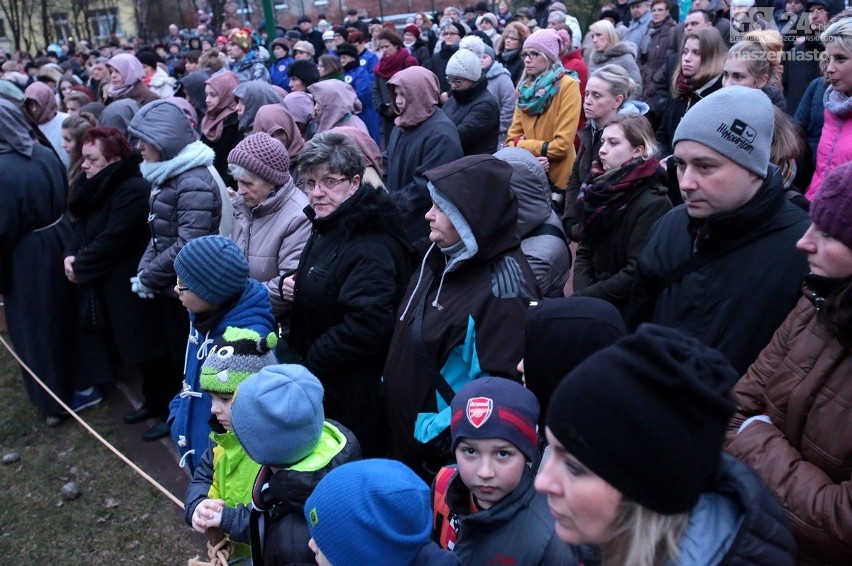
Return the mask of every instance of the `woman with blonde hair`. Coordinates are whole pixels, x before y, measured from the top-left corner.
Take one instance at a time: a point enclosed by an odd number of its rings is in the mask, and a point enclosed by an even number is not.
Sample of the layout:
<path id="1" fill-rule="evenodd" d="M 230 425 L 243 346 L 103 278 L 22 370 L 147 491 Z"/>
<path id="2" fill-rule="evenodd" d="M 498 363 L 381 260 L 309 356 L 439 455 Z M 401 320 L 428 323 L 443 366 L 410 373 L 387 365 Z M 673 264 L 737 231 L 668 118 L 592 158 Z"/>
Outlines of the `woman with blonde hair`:
<path id="1" fill-rule="evenodd" d="M 777 45 L 781 46 L 780 34 L 773 30 L 763 30 L 750 33 L 747 37 L 754 37 L 753 40 L 746 39 L 737 43 L 731 47 L 727 54 L 722 73 L 723 87 L 738 85 L 760 89 L 769 97 L 773 104 L 781 109 L 786 111 L 786 102 L 783 91 L 780 85 L 780 76 L 782 72 L 780 64 L 780 53 L 771 48 L 767 49 L 757 38 L 762 37 L 769 41 L 773 41 L 773 37 L 777 36 L 778 41 Z"/>
<path id="2" fill-rule="evenodd" d="M 661 124 L 656 133 L 662 156 L 670 156 L 673 151 L 671 142 L 676 129 L 684 115 L 694 104 L 722 87 L 722 75 L 727 49 L 718 30 L 711 28 L 685 32 L 678 64 L 673 74 L 670 89 L 670 99 L 666 105 Z"/>
<path id="3" fill-rule="evenodd" d="M 722 354 L 676 329 L 645 323 L 634 333 L 589 356 L 562 379 L 549 399 L 545 431 L 552 453 L 544 462 L 535 481 L 536 490 L 546 494 L 558 538 L 577 547 L 580 563 L 629 566 L 749 564 L 755 566 L 793 566 L 796 546 L 787 526 L 783 508 L 753 471 L 739 460 L 722 452 L 723 435 L 734 410 L 727 386 L 737 373 Z M 589 545 L 598 546 L 598 555 L 591 558 Z"/>
<path id="4" fill-rule="evenodd" d="M 598 158 L 593 161 L 590 172 L 581 186 L 578 201 L 580 212 L 579 231 L 581 235 L 574 271 L 573 287 L 575 295 L 601 298 L 620 308 L 625 307 L 632 291 L 635 272 L 649 233 L 656 220 L 671 209 L 664 173 L 655 157 L 656 145 L 652 127 L 644 116 L 637 114 L 621 114 L 613 117 L 603 130 Z"/>
<path id="5" fill-rule="evenodd" d="M 506 25 L 502 34 L 495 45 L 496 59 L 510 72 L 513 84 L 517 85 L 524 70 L 524 64 L 521 54 L 521 48 L 530 34 L 529 28 L 525 25 L 519 22 L 511 22 Z"/>
<path id="6" fill-rule="evenodd" d="M 518 102 L 507 135 L 505 147 L 520 147 L 532 153 L 544 167 L 553 190 L 554 206 L 561 210 L 568 181 L 576 155 L 574 144 L 581 106 L 579 82 L 567 74 L 559 59 L 562 46 L 570 39 L 564 30 L 543 29 L 534 33 L 525 41 L 522 56 L 525 69 L 518 86 Z"/>
<path id="7" fill-rule="evenodd" d="M 619 38 L 614 27 L 609 20 L 601 20 L 592 24 L 589 28 L 593 49 L 589 54 L 588 69 L 590 74 L 604 65 L 613 64 L 623 67 L 637 86 L 637 92 L 642 92 L 642 82 L 641 73 L 636 60 L 637 56 L 635 47 L 630 42 L 622 42 Z"/>

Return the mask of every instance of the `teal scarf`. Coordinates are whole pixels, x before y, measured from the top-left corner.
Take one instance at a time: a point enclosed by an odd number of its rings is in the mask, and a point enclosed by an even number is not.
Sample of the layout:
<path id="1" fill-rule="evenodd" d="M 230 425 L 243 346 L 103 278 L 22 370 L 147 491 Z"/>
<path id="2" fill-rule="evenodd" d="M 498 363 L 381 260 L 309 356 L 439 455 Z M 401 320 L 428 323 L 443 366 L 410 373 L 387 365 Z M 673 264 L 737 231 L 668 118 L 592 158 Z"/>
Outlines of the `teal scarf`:
<path id="1" fill-rule="evenodd" d="M 518 88 L 518 106 L 524 113 L 535 116 L 540 115 L 547 111 L 554 97 L 559 91 L 559 83 L 566 70 L 558 63 L 553 63 L 547 70 L 537 76 L 532 82 L 522 82 Z"/>
<path id="2" fill-rule="evenodd" d="M 155 186 L 159 186 L 169 179 L 195 167 L 206 167 L 213 164 L 215 157 L 214 151 L 199 140 L 186 146 L 172 160 L 151 163 L 143 162 L 140 166 L 140 170 L 144 178 Z"/>

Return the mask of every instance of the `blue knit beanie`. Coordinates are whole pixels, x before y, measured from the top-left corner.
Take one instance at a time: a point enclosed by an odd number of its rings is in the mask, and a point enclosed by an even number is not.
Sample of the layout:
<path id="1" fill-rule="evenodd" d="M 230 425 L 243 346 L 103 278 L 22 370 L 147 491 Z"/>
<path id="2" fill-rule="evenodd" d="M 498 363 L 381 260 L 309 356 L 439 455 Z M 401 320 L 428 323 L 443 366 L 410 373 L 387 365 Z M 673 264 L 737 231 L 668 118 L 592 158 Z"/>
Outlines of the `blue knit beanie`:
<path id="1" fill-rule="evenodd" d="M 410 469 L 398 461 L 379 459 L 371 459 L 348 463 L 334 469 L 321 480 L 305 504 L 305 515 L 312 537 L 321 551 L 333 566 L 359 566 L 384 564 L 409 565 L 428 541 L 432 526 L 432 516 L 429 487 Z"/>
<path id="2" fill-rule="evenodd" d="M 267 366 L 241 383 L 236 390 L 231 409 L 231 422 L 235 435 L 250 458 L 260 464 L 285 467 L 300 461 L 312 453 L 319 441 L 324 424 L 323 389 L 319 381 L 311 372 L 301 365 L 282 365 Z"/>
<path id="3" fill-rule="evenodd" d="M 233 241 L 221 235 L 209 235 L 191 240 L 181 249 L 174 261 L 174 265 L 177 277 L 183 285 L 204 300 L 215 305 L 221 305 L 243 293 L 249 276 L 249 266 L 245 255 Z"/>
<path id="4" fill-rule="evenodd" d="M 500 438 L 511 443 L 526 457 L 527 461 L 532 461 L 538 449 L 539 440 L 537 428 L 540 407 L 535 395 L 518 382 L 503 378 L 488 376 L 484 376 L 467 384 L 458 391 L 451 404 L 451 428 L 452 448 L 453 452 L 463 438 L 482 439 Z"/>

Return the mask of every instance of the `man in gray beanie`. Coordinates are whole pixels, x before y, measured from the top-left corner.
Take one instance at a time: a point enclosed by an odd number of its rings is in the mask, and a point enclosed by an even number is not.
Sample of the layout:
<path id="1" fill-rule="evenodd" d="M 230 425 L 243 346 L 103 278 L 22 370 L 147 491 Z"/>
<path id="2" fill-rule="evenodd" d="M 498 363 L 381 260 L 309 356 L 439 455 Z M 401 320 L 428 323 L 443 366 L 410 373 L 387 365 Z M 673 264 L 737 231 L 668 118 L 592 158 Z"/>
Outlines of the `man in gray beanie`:
<path id="1" fill-rule="evenodd" d="M 809 226 L 806 212 L 787 201 L 779 169 L 769 161 L 774 122 L 772 103 L 762 91 L 734 85 L 713 93 L 691 108 L 678 126 L 673 139 L 677 176 L 683 203 L 656 222 L 639 262 L 636 282 L 627 318 L 634 327 L 645 321 L 678 328 L 724 353 L 741 375 L 757 357 L 796 302 L 807 267 L 804 255 L 797 252 L 794 245 Z"/>

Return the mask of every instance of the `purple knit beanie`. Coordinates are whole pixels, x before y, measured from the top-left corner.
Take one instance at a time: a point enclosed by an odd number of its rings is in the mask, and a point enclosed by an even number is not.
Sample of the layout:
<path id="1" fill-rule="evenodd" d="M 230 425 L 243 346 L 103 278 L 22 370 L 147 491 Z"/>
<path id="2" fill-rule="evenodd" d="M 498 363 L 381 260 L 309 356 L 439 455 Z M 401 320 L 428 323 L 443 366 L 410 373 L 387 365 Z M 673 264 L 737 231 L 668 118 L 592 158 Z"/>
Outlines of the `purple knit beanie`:
<path id="1" fill-rule="evenodd" d="M 852 194 L 852 162 L 847 162 L 831 171 L 825 178 L 810 207 L 810 215 L 814 223 L 822 231 L 843 243 L 848 247 L 852 248 Z"/>
<path id="2" fill-rule="evenodd" d="M 489 376 L 483 376 L 467 384 L 458 391 L 451 404 L 451 435 L 453 452 L 463 438 L 476 439 L 500 438 L 513 444 L 525 457 L 528 461 L 532 461 L 538 448 L 538 436 L 537 429 L 540 407 L 535 395 L 519 383 L 508 379 Z"/>
<path id="3" fill-rule="evenodd" d="M 239 166 L 278 187 L 290 181 L 289 166 L 289 157 L 283 145 L 268 134 L 263 132 L 259 132 L 250 135 L 243 139 L 228 155 L 228 163 Z"/>
<path id="4" fill-rule="evenodd" d="M 523 45 L 523 50 L 533 49 L 538 51 L 545 55 L 550 62 L 555 63 L 560 60 L 560 53 L 562 48 L 568 41 L 568 34 L 563 30 L 548 29 L 538 29 L 526 39 Z"/>

